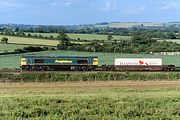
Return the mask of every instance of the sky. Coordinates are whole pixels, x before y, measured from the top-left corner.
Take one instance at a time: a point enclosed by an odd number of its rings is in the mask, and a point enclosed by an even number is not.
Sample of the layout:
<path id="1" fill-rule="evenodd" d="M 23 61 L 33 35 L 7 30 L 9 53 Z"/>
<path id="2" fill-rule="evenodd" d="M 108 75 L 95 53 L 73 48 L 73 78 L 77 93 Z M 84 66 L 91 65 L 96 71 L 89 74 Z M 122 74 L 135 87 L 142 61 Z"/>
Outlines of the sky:
<path id="1" fill-rule="evenodd" d="M 0 23 L 4 23 L 27 24 L 33 24 L 40 25 L 38 24 L 44 25 L 42 24 L 49 25 L 68 25 L 89 24 L 93 24 L 101 22 L 165 22 L 180 21 L 180 0 L 0 0 Z"/>

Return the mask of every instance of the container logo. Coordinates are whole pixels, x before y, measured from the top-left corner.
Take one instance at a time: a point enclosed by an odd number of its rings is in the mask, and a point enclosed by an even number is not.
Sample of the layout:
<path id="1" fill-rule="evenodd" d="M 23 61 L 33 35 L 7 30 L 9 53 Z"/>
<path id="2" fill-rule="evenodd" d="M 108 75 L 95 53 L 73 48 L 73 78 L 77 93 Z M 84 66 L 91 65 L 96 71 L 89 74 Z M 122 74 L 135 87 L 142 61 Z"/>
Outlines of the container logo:
<path id="1" fill-rule="evenodd" d="M 142 65 L 146 64 L 148 67 L 148 63 L 146 63 L 143 61 L 139 60 L 139 64 Z"/>

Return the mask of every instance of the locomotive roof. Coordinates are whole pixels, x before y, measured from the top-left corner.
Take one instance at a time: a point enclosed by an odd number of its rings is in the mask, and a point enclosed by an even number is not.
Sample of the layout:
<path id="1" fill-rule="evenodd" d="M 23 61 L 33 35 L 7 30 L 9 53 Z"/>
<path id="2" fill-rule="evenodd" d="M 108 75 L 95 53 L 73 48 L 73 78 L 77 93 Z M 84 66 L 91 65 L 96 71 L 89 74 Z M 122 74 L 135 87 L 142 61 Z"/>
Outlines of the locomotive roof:
<path id="1" fill-rule="evenodd" d="M 22 56 L 22 58 L 97 58 L 97 56 Z"/>

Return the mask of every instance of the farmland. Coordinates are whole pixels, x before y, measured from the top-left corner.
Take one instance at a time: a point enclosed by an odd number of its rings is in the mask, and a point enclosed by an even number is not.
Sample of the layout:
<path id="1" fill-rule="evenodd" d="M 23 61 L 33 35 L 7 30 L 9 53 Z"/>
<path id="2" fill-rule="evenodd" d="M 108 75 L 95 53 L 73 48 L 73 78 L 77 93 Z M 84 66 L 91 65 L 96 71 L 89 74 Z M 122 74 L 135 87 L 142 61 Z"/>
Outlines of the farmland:
<path id="1" fill-rule="evenodd" d="M 160 26 L 164 25 L 162 23 L 154 22 L 113 22 L 109 23 L 105 25 L 98 25 L 97 23 L 96 27 L 105 27 L 120 28 L 129 28 L 135 26 L 142 26 L 140 25 L 147 26 L 157 26 L 155 27 Z"/>
<path id="2" fill-rule="evenodd" d="M 169 42 L 173 42 L 180 43 L 180 39 L 164 39 L 160 40 L 157 40 L 160 42 L 165 41 Z"/>
<path id="3" fill-rule="evenodd" d="M 21 44 L 26 45 L 32 45 L 47 46 L 56 46 L 59 42 L 57 40 L 53 40 L 41 39 L 30 38 L 20 37 L 8 36 L 4 36 L 8 38 L 8 43 L 13 43 L 23 45 Z M 2 35 L 0 35 L 0 38 L 5 37 Z"/>
<path id="4" fill-rule="evenodd" d="M 179 113 L 180 114 L 179 108 L 180 106 L 180 81 L 156 81 L 156 84 L 152 81 L 114 81 L 104 82 L 98 81 L 100 82 L 84 82 L 68 83 L 70 82 L 62 83 L 10 83 L 1 83 L 0 86 L 1 89 L 0 94 L 0 109 L 0 119 L 66 119 L 91 119 L 96 120 L 103 119 L 107 120 L 112 119 L 133 119 L 137 120 L 152 119 L 180 119 Z"/>
<path id="5" fill-rule="evenodd" d="M 0 53 L 5 52 L 11 52 L 18 48 L 22 48 L 21 49 L 24 47 L 27 47 L 27 45 L 11 44 L 1 44 L 0 42 Z"/>
<path id="6" fill-rule="evenodd" d="M 141 58 L 162 58 L 163 60 L 163 64 L 174 64 L 178 66 L 180 66 L 180 56 L 170 56 L 152 55 L 134 54 L 128 54 L 112 53 L 108 53 L 90 52 L 84 52 L 66 51 L 44 51 L 46 52 L 32 53 L 23 54 L 15 55 L 2 55 L 0 58 L 0 69 L 5 68 L 18 68 L 20 64 L 20 59 L 22 55 L 31 55 L 52 56 L 62 56 L 75 55 L 80 56 L 78 55 L 87 56 L 97 56 L 99 57 L 99 61 L 101 65 L 104 64 L 114 64 L 114 59 L 117 58 L 136 58 L 136 57 Z"/>
<path id="7" fill-rule="evenodd" d="M 107 40 L 107 35 L 103 35 L 91 34 L 66 34 L 72 39 L 76 39 L 77 40 L 79 38 L 83 40 Z M 32 35 L 41 35 L 45 37 L 45 36 L 50 37 L 50 35 L 53 35 L 54 39 L 55 38 L 59 35 L 56 33 L 29 33 Z M 128 40 L 132 37 L 130 36 L 123 36 L 113 35 L 113 38 L 119 40 Z M 26 34 L 28 34 L 27 32 Z"/>

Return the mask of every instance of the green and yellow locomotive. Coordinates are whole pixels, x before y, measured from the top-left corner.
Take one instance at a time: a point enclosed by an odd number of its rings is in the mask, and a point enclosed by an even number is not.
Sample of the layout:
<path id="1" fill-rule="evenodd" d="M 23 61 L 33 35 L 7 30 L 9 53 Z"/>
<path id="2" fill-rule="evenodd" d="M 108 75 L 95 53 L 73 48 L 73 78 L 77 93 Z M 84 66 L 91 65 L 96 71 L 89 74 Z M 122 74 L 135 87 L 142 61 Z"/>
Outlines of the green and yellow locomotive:
<path id="1" fill-rule="evenodd" d="M 22 56 L 21 61 L 21 66 L 22 70 L 26 70 L 30 71 L 37 70 L 35 71 L 48 70 L 81 70 L 94 70 L 98 65 L 98 57 L 96 56 L 63 56 L 54 57 L 50 56 Z"/>

